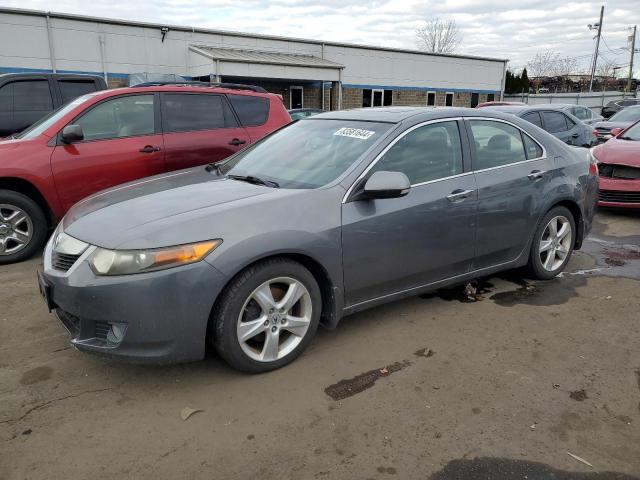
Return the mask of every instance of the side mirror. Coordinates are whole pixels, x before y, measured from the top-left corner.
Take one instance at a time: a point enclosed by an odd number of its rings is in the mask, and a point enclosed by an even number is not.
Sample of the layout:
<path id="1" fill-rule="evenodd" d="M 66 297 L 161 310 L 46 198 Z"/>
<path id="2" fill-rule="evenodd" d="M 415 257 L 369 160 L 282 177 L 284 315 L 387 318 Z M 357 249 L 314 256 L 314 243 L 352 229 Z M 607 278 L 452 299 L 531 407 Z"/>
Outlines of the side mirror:
<path id="1" fill-rule="evenodd" d="M 363 198 L 377 199 L 396 198 L 407 195 L 411 187 L 409 178 L 403 172 L 379 171 L 371 175 L 364 185 Z"/>
<path id="2" fill-rule="evenodd" d="M 618 127 L 611 129 L 610 133 L 612 137 L 616 137 L 625 129 Z"/>
<path id="3" fill-rule="evenodd" d="M 61 137 L 63 142 L 68 144 L 84 140 L 84 134 L 81 126 L 73 124 L 71 125 L 67 125 L 62 131 Z"/>

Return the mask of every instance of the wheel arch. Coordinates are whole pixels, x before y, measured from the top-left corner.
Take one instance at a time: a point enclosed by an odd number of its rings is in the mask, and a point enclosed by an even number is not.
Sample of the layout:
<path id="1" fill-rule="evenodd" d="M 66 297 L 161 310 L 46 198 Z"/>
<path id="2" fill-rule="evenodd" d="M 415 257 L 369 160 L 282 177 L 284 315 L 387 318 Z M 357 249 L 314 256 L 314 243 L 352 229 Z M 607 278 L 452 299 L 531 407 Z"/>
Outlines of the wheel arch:
<path id="1" fill-rule="evenodd" d="M 47 220 L 48 227 L 51 228 L 55 222 L 55 216 L 49 204 L 38 188 L 32 183 L 24 179 L 16 177 L 2 177 L 0 180 L 0 189 L 13 191 L 27 196 L 33 200 L 42 210 Z"/>
<path id="2" fill-rule="evenodd" d="M 547 212 L 556 207 L 562 206 L 568 209 L 571 213 L 574 219 L 576 227 L 576 236 L 574 244 L 574 249 L 578 251 L 581 247 L 584 239 L 584 221 L 582 212 L 578 204 L 574 200 L 568 199 L 563 199 L 550 206 L 546 211 Z"/>

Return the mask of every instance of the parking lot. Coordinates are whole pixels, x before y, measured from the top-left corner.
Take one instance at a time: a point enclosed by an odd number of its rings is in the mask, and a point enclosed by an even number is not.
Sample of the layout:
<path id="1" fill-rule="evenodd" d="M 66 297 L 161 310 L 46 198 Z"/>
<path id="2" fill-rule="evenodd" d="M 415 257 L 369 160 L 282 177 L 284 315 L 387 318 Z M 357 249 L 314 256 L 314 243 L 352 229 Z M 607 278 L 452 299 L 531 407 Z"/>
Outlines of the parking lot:
<path id="1" fill-rule="evenodd" d="M 348 317 L 335 331 L 321 331 L 303 357 L 284 369 L 257 376 L 238 374 L 213 355 L 202 362 L 171 367 L 144 367 L 121 364 L 80 353 L 69 346 L 67 333 L 47 311 L 36 289 L 35 271 L 42 258 L 2 267 L 0 326 L 0 479 L 75 478 L 336 478 L 404 478 L 408 479 L 535 478 L 543 472 L 567 479 L 565 472 L 582 472 L 572 479 L 627 479 L 640 472 L 640 357 L 639 353 L 640 217 L 633 213 L 600 211 L 592 235 L 561 277 L 548 282 L 527 282 L 516 272 L 475 283 L 475 291 L 453 288 L 391 304 Z M 203 410 L 181 419 L 184 408 Z"/>

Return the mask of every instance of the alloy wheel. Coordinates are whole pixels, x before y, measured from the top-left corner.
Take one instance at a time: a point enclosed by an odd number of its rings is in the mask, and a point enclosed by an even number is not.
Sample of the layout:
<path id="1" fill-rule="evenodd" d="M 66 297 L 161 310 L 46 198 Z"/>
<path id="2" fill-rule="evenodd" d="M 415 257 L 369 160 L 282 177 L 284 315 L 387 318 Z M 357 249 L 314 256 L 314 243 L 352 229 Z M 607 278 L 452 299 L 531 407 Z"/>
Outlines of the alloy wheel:
<path id="1" fill-rule="evenodd" d="M 30 242 L 34 233 L 33 223 L 29 215 L 22 209 L 16 206 L 9 204 L 0 204 L 0 256 L 5 256 L 17 253 L 25 248 Z"/>
<path id="2" fill-rule="evenodd" d="M 272 362 L 283 358 L 294 350 L 304 338 L 310 326 L 313 308 L 310 294 L 306 287 L 299 281 L 290 277 L 278 277 L 265 282 L 254 290 L 246 300 L 240 313 L 237 324 L 237 338 L 244 353 L 252 359 L 261 362 Z"/>
<path id="3" fill-rule="evenodd" d="M 563 216 L 556 216 L 551 219 L 544 229 L 539 246 L 539 252 L 541 264 L 545 270 L 552 272 L 560 268 L 571 250 L 572 244 L 572 228 L 569 219 Z"/>

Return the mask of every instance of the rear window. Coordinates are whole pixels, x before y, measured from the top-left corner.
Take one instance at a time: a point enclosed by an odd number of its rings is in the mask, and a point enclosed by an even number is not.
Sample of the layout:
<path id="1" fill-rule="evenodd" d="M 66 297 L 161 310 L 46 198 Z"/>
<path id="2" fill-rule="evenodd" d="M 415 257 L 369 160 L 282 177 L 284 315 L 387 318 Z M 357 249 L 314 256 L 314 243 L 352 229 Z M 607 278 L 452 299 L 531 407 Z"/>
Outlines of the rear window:
<path id="1" fill-rule="evenodd" d="M 59 80 L 58 83 L 62 98 L 62 102 L 66 103 L 80 96 L 96 91 L 95 81 L 69 80 Z"/>
<path id="2" fill-rule="evenodd" d="M 557 133 L 567 131 L 569 128 L 567 124 L 566 117 L 562 114 L 558 112 L 544 111 L 542 115 L 544 119 L 546 130 L 551 133 Z"/>
<path id="3" fill-rule="evenodd" d="M 228 127 L 236 127 L 237 123 L 225 100 L 221 95 L 199 94 L 166 93 L 162 95 L 162 113 L 165 132 L 181 132 L 216 129 Z"/>
<path id="4" fill-rule="evenodd" d="M 269 98 L 257 97 L 245 95 L 227 95 L 243 126 L 256 126 L 264 124 L 267 121 L 269 113 Z"/>

